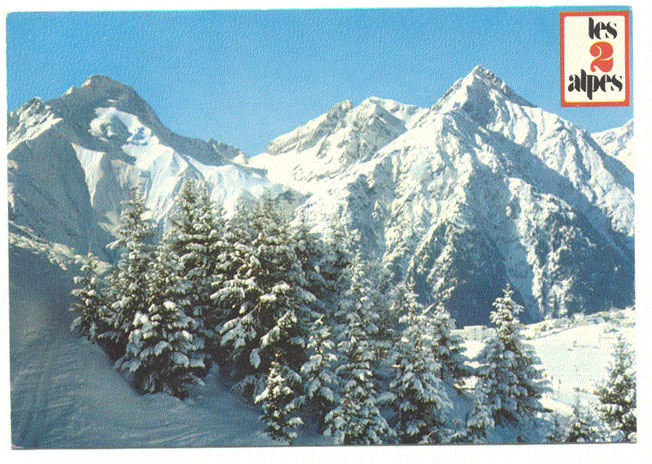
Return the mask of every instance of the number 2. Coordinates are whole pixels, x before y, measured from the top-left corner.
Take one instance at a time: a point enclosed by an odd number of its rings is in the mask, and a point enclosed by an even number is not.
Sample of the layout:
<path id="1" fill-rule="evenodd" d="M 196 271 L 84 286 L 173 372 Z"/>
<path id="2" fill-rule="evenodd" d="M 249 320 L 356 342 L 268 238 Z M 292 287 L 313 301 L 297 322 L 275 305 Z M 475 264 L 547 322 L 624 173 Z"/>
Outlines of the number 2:
<path id="1" fill-rule="evenodd" d="M 590 49 L 591 56 L 597 57 L 591 62 L 591 71 L 596 71 L 596 67 L 605 72 L 609 72 L 613 67 L 613 46 L 609 42 L 602 41 L 593 43 Z"/>

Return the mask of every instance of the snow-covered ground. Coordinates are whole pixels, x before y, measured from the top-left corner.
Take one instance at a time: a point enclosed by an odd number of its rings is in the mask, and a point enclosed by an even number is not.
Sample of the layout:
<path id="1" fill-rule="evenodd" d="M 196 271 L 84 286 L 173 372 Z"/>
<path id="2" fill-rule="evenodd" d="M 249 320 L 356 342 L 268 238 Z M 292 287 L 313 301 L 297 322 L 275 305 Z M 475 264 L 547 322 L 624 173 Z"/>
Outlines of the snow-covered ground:
<path id="1" fill-rule="evenodd" d="M 612 358 L 611 354 L 618 335 L 622 335 L 632 348 L 636 347 L 635 334 L 635 312 L 633 308 L 597 313 L 588 316 L 578 315 L 571 318 L 564 318 L 545 321 L 525 326 L 522 332 L 526 342 L 533 347 L 542 364 L 538 367 L 544 370 L 545 378 L 549 381 L 552 392 L 545 395 L 542 403 L 548 408 L 565 415 L 571 414 L 571 409 L 577 398 L 585 406 L 597 402 L 594 392 L 607 377 L 609 364 Z M 481 350 L 484 344 L 479 341 L 465 340 L 466 355 L 472 358 Z"/>
<path id="2" fill-rule="evenodd" d="M 258 421 L 259 407 L 244 402 L 216 380 L 214 373 L 206 379 L 206 387 L 196 387 L 189 398 L 183 401 L 163 394 L 141 396 L 133 391 L 99 348 L 70 333 L 69 329 L 73 314 L 69 313 L 71 280 L 64 267 L 75 272 L 82 260 L 63 247 L 52 249 L 34 239 L 12 233 L 10 238 L 11 306 L 11 398 L 12 442 L 16 447 L 43 448 L 220 446 L 260 446 L 277 444 L 264 434 L 264 426 Z M 553 390 L 545 399 L 545 406 L 567 415 L 577 393 L 585 403 L 593 398 L 591 393 L 606 376 L 612 346 L 618 333 L 622 333 L 630 343 L 634 344 L 634 309 L 630 309 L 578 318 L 547 321 L 525 327 L 524 333 L 540 357 Z M 330 444 L 330 439 L 305 432 L 297 439 L 296 444 Z M 467 355 L 474 356 L 482 346 L 482 342 L 467 341 Z"/>
<path id="3" fill-rule="evenodd" d="M 217 446 L 269 445 L 275 444 L 264 434 L 257 407 L 246 404 L 217 382 L 207 379 L 206 388 L 195 391 L 192 397 L 184 401 L 162 394 L 142 396 L 133 391 L 99 348 L 69 332 L 73 314 L 69 312 L 71 279 L 60 265 L 75 269 L 80 260 L 63 248 L 45 253 L 46 249 L 28 238 L 14 236 L 10 250 L 11 296 L 11 400 L 12 444 L 17 447 L 35 448 Z"/>

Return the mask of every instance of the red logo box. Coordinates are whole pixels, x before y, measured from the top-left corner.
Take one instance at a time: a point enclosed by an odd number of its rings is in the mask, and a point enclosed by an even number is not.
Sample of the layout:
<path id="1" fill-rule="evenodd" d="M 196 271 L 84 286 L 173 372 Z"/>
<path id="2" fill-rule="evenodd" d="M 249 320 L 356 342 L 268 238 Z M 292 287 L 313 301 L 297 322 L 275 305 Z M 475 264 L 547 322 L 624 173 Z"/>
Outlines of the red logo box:
<path id="1" fill-rule="evenodd" d="M 561 96 L 561 107 L 598 106 L 630 106 L 630 11 L 582 11 L 580 12 L 560 12 Z"/>

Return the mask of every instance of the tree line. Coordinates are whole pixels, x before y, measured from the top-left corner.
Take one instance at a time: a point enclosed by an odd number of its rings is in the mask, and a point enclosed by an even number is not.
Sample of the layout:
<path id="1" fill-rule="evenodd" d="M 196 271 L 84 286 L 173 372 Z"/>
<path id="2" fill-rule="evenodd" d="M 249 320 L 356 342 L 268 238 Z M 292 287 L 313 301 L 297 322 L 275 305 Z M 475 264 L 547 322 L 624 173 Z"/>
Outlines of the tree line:
<path id="1" fill-rule="evenodd" d="M 184 399 L 192 385 L 201 385 L 212 367 L 217 366 L 218 375 L 243 397 L 260 405 L 267 433 L 275 440 L 291 443 L 302 425 L 332 437 L 337 444 L 422 443 L 486 443 L 496 427 L 518 430 L 537 425 L 540 415 L 547 412 L 539 400 L 549 388 L 532 349 L 522 341 L 517 315 L 520 310 L 508 286 L 494 304 L 491 320 L 496 330 L 477 358 L 480 368 L 472 368 L 450 314 L 439 304 L 424 309 L 407 284 L 389 285 L 382 269 L 352 252 L 343 231 L 335 230 L 326 238 L 312 232 L 304 219 L 295 220 L 269 195 L 239 206 L 230 218 L 212 204 L 206 186 L 189 179 L 182 185 L 162 239 L 157 242 L 139 190 L 135 187 L 122 212 L 116 241 L 109 246 L 120 252 L 118 261 L 104 280 L 97 275 L 97 261 L 90 253 L 76 281 L 73 329 L 102 348 L 140 394 L 163 392 Z M 620 386 L 603 398 L 615 427 L 629 420 L 635 405 L 631 385 Z M 566 442 L 573 424 L 555 425 L 550 440 Z M 462 397 L 470 406 L 463 411 L 453 411 Z M 627 406 L 617 402 L 624 390 L 631 397 Z M 635 428 L 623 428 L 624 439 L 635 437 Z"/>

